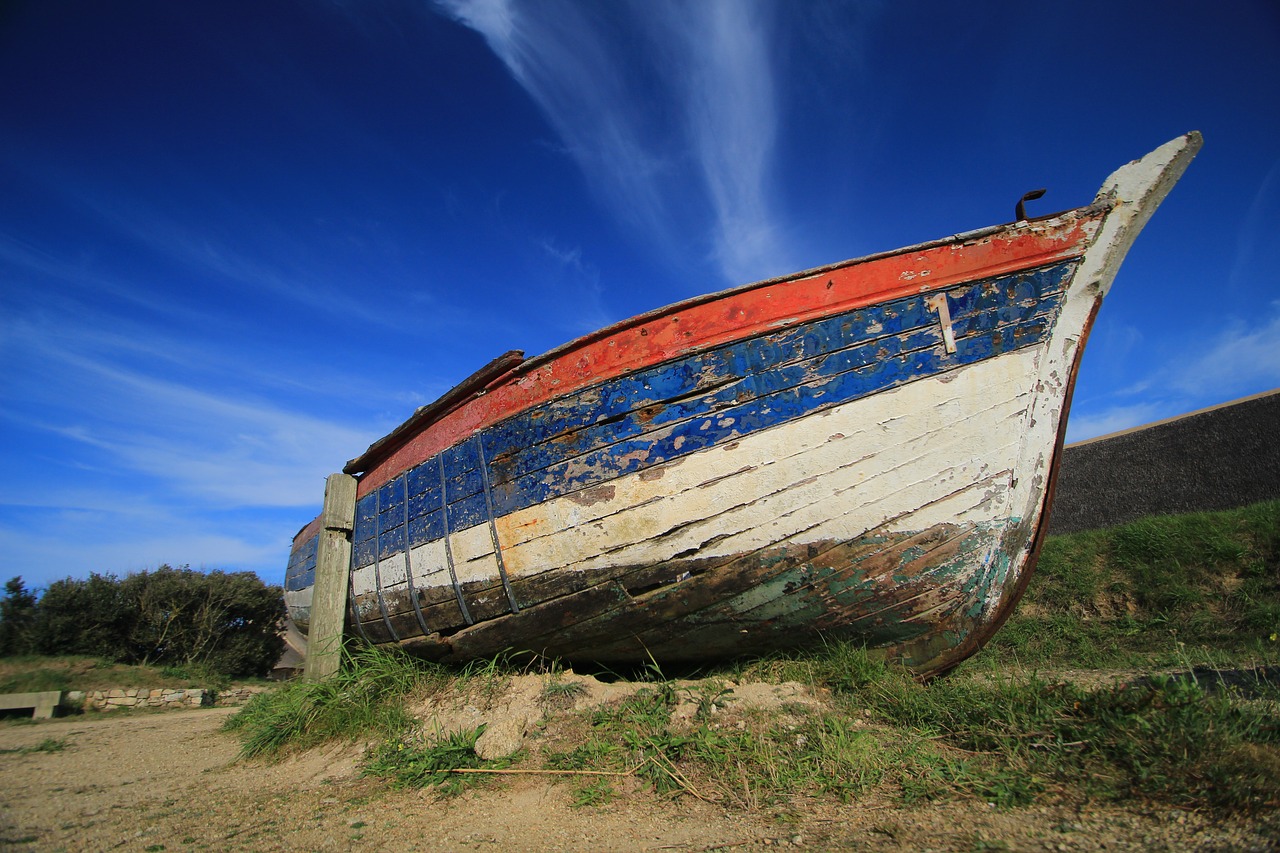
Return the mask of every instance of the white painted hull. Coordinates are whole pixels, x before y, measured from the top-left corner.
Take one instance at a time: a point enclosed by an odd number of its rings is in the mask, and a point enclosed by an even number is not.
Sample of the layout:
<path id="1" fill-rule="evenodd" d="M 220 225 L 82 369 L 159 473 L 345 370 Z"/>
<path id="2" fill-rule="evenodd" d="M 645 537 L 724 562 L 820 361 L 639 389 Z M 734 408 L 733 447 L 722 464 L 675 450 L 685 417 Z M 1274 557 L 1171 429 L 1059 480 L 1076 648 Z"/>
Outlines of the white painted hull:
<path id="1" fill-rule="evenodd" d="M 705 357 L 695 349 L 652 368 L 549 400 L 523 422 L 499 420 L 462 438 L 471 449 L 451 456 L 412 436 L 382 453 L 384 470 L 365 487 L 350 587 L 354 626 L 375 641 L 394 640 L 426 656 L 456 660 L 484 657 L 509 649 L 596 660 L 693 660 L 758 652 L 839 635 L 862 641 L 924 672 L 945 670 L 981 646 L 1008 614 L 1028 579 L 1043 531 L 1075 374 L 1088 329 L 1129 243 L 1199 145 L 1190 136 L 1113 175 L 1095 205 L 1054 220 L 962 237 L 903 256 L 903 281 L 955 267 L 945 252 L 985 252 L 987 277 L 937 276 L 917 288 L 927 299 L 877 284 L 895 299 L 822 318 L 765 323 L 740 345 L 713 330 L 706 339 L 730 341 Z M 822 270 L 738 296 L 746 317 L 779 286 L 779 300 L 825 299 Z M 638 343 L 659 323 L 643 318 L 580 344 L 601 360 Z M 1003 240 L 1011 247 L 1040 241 L 1020 268 L 992 248 Z M 299 584 L 286 595 L 295 616 L 307 617 L 312 587 Z M 884 276 L 887 259 L 867 261 L 868 275 Z M 694 320 L 701 303 L 668 313 Z M 659 403 L 647 377 L 670 386 Z M 760 378 L 727 369 L 746 361 Z M 401 463 L 414 440 L 426 448 Z M 528 451 L 511 441 L 532 436 Z M 631 393 L 639 402 L 617 408 Z"/>

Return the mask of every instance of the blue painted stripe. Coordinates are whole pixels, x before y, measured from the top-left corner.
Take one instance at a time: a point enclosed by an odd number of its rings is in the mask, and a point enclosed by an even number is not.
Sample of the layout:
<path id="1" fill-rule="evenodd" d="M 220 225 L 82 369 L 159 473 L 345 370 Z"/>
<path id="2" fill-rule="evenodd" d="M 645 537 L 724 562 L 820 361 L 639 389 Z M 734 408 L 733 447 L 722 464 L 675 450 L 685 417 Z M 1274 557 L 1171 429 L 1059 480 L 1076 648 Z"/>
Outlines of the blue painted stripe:
<path id="1" fill-rule="evenodd" d="M 301 546 L 291 551 L 285 579 L 285 589 L 291 591 L 297 591 L 313 585 L 314 581 L 318 547 L 318 532 L 301 544 Z"/>
<path id="2" fill-rule="evenodd" d="M 819 320 L 690 356 L 585 389 L 510 418 L 443 452 L 450 533 L 483 523 L 489 518 L 480 466 L 480 440 L 490 464 L 492 512 L 499 516 L 832 407 L 1044 340 L 1075 264 L 1064 263 L 1027 273 L 956 287 L 947 292 L 953 328 L 960 345 L 957 354 L 944 353 L 937 315 L 918 296 Z M 438 457 L 432 457 L 358 502 L 352 566 L 361 567 L 397 553 L 405 548 L 404 478 L 408 478 L 408 537 L 411 548 L 443 536 Z M 378 517 L 377 500 L 385 511 Z"/>
<path id="3" fill-rule="evenodd" d="M 777 389 L 760 387 L 771 371 L 861 345 L 863 357 L 877 357 L 881 340 L 893 347 L 893 337 L 914 330 L 937 330 L 937 315 L 926 307 L 924 297 L 913 297 L 801 325 L 792 329 L 743 341 L 617 379 L 514 417 L 485 431 L 485 454 L 491 461 L 490 484 L 495 485 L 547 466 L 573 452 L 581 453 L 625 436 L 643 433 L 653 426 L 689 416 L 689 406 L 666 406 L 650 419 L 645 407 L 701 390 L 716 390 L 706 403 L 712 408 Z M 1072 267 L 1066 263 L 1043 270 L 952 289 L 948 294 L 954 331 L 958 338 L 987 331 L 1052 311 Z M 593 429 L 595 435 L 584 436 L 573 431 Z"/>
<path id="4" fill-rule="evenodd" d="M 1024 344 L 1041 340 L 1049 325 L 1044 319 L 1003 329 L 992 336 L 968 341 L 962 352 L 949 356 L 936 347 L 882 359 L 816 382 L 799 384 L 715 413 L 683 421 L 670 429 L 626 440 L 549 467 L 494 488 L 495 513 L 500 516 L 573 491 L 652 467 L 825 409 L 893 388 L 917 379 L 989 358 L 1001 352 L 1018 348 L 1016 335 L 1024 333 Z"/>

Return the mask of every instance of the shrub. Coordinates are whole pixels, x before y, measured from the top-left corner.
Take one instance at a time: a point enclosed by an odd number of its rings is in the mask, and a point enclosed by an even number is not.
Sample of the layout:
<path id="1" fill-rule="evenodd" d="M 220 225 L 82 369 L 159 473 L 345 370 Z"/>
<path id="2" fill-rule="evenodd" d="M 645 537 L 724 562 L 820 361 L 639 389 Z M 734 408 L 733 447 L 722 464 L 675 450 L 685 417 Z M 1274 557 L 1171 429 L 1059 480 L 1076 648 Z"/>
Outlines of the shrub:
<path id="1" fill-rule="evenodd" d="M 37 597 L 25 588 L 22 578 L 18 575 L 5 584 L 5 596 L 0 602 L 0 656 L 8 656 L 28 654 L 32 648 L 31 625 L 35 617 Z"/>
<path id="2" fill-rule="evenodd" d="M 19 577 L 7 583 L 0 629 L 5 654 L 32 652 L 44 655 L 89 655 L 123 663 L 197 668 L 232 677 L 263 675 L 277 662 L 284 646 L 278 630 L 284 613 L 282 589 L 266 585 L 251 572 L 202 572 L 163 565 L 159 569 L 129 575 L 122 579 L 92 572 L 87 580 L 69 578 L 52 583 L 38 600 L 26 592 Z"/>

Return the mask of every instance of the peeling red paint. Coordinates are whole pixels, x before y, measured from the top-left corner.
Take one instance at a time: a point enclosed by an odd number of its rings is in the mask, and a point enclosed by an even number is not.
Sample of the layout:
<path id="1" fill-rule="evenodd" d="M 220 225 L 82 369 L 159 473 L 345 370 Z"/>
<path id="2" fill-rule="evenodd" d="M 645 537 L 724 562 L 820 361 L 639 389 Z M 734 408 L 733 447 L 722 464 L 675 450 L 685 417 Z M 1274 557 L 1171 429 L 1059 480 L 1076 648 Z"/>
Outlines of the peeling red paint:
<path id="1" fill-rule="evenodd" d="M 491 424 L 561 394 L 679 355 L 743 338 L 779 325 L 790 325 L 911 294 L 927 292 L 970 279 L 999 275 L 1081 255 L 1108 209 L 1085 208 L 1052 220 L 1030 223 L 984 235 L 957 245 L 951 242 L 848 262 L 816 273 L 808 272 L 682 303 L 599 331 L 539 358 L 528 361 L 508 374 L 509 380 L 452 411 L 376 463 L 361 479 L 357 496 L 362 497 L 403 471 Z M 928 284 L 903 283 L 903 276 L 928 276 Z M 723 321 L 726 312 L 737 317 L 731 324 Z"/>

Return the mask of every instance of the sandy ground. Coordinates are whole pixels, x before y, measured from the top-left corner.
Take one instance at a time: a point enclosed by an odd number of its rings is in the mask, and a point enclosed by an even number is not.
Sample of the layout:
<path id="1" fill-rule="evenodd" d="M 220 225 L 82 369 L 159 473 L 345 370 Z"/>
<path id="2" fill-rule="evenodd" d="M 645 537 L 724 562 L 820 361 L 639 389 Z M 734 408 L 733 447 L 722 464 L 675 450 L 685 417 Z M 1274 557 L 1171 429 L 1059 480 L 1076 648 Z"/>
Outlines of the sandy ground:
<path id="1" fill-rule="evenodd" d="M 567 784 L 553 777 L 504 777 L 450 800 L 419 791 L 399 791 L 360 775 L 356 747 L 317 750 L 276 763 L 236 761 L 238 742 L 219 728 L 231 708 L 78 717 L 30 724 L 0 724 L 0 847 L 33 850 L 177 850 L 200 849 L 295 850 L 672 850 L 683 851 L 788 849 L 955 850 L 1206 850 L 1279 849 L 1280 821 L 1213 823 L 1196 812 L 1129 810 L 1056 805 L 1005 812 L 973 800 L 908 808 L 883 800 L 806 803 L 789 816 L 731 811 L 686 796 L 666 800 L 637 785 L 602 807 L 573 808 Z M 30 751 L 50 739 L 66 744 L 61 751 Z"/>

